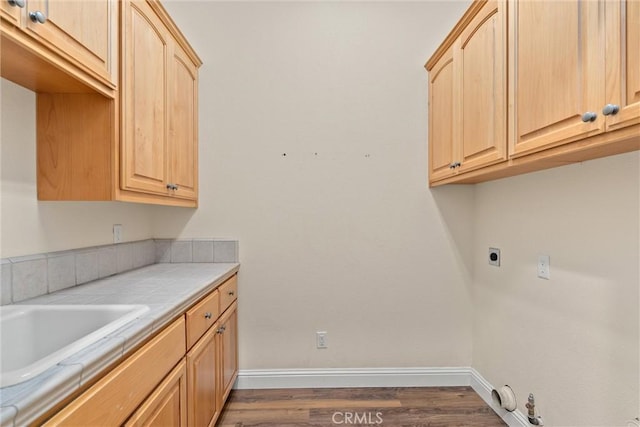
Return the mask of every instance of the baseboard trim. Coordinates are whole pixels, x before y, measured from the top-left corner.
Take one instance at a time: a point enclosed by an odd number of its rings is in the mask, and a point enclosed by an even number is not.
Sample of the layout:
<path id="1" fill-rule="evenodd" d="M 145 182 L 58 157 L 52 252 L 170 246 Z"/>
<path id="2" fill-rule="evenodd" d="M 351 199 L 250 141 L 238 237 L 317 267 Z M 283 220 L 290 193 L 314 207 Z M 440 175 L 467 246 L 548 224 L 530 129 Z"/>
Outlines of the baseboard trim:
<path id="1" fill-rule="evenodd" d="M 341 369 L 330 368 L 322 369 L 286 369 L 264 370 L 240 370 L 234 388 L 239 389 L 307 388 L 377 387 L 431 387 L 454 386 L 471 386 L 476 393 L 511 427 L 531 427 L 527 419 L 520 411 L 509 412 L 496 405 L 492 400 L 491 393 L 493 386 L 473 368 L 467 367 L 438 367 L 432 368 L 363 368 Z"/>
<path id="2" fill-rule="evenodd" d="M 518 410 L 510 412 L 502 408 L 493 401 L 491 393 L 494 388 L 488 381 L 473 368 L 469 368 L 470 380 L 470 385 L 477 394 L 484 400 L 487 405 L 491 407 L 496 414 L 501 417 L 506 424 L 510 427 L 531 427 L 531 425 L 526 417 Z"/>
<path id="3" fill-rule="evenodd" d="M 389 368 L 311 369 L 269 370 L 240 370 L 235 388 L 242 389 L 290 388 L 329 388 L 352 387 L 403 387 L 422 386 L 426 387 L 443 386 L 459 386 L 470 385 L 469 368 Z"/>

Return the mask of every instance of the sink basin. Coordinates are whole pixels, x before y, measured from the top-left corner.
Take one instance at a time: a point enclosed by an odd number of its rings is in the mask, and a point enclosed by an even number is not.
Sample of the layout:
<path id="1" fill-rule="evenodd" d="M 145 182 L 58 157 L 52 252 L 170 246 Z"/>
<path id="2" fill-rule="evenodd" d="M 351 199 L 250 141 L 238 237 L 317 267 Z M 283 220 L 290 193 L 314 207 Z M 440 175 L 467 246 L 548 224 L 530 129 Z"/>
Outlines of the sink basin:
<path id="1" fill-rule="evenodd" d="M 67 357 L 108 335 L 149 310 L 147 305 L 12 305 L 0 307 L 0 388 L 26 381 L 58 363 Z"/>

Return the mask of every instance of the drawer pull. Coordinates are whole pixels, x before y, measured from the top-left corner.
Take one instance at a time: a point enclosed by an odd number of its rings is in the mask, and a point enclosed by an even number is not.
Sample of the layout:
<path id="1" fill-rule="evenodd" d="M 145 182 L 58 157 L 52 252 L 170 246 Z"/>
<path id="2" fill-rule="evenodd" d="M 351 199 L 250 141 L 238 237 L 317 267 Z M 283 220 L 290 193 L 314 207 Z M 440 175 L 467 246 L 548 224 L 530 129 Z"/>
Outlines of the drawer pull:
<path id="1" fill-rule="evenodd" d="M 39 11 L 34 11 L 36 12 L 30 12 L 29 16 L 32 22 L 37 23 L 43 24 L 46 22 L 46 18 L 44 14 L 43 13 Z"/>
<path id="2" fill-rule="evenodd" d="M 616 115 L 619 111 L 620 108 L 619 105 L 612 104 L 608 104 L 603 108 L 602 112 L 605 116 L 610 115 Z"/>
<path id="3" fill-rule="evenodd" d="M 219 327 L 217 331 L 218 334 L 222 334 L 226 329 L 226 326 L 222 325 L 224 326 Z"/>
<path id="4" fill-rule="evenodd" d="M 25 6 L 25 0 L 7 0 L 9 4 L 10 5 L 14 7 L 24 8 Z"/>
<path id="5" fill-rule="evenodd" d="M 235 292 L 233 291 L 229 291 L 228 294 L 230 296 L 234 296 L 235 294 Z"/>
<path id="6" fill-rule="evenodd" d="M 583 114 L 581 120 L 586 123 L 595 121 L 597 117 L 597 113 L 593 112 L 587 112 Z"/>
<path id="7" fill-rule="evenodd" d="M 206 312 L 204 316 L 207 319 L 211 319 L 212 317 L 212 313 L 210 312 Z"/>

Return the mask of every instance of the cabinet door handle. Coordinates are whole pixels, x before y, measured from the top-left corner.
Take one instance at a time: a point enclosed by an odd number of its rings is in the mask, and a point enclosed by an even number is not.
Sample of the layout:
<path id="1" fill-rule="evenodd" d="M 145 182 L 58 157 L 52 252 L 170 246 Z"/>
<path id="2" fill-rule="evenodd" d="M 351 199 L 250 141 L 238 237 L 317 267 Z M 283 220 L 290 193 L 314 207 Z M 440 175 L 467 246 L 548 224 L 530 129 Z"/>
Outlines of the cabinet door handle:
<path id="1" fill-rule="evenodd" d="M 607 116 L 610 115 L 616 115 L 619 111 L 620 107 L 618 105 L 612 104 L 606 104 L 602 111 L 603 115 Z"/>
<path id="2" fill-rule="evenodd" d="M 597 113 L 593 112 L 587 112 L 582 115 L 582 121 L 586 123 L 595 121 L 597 117 Z"/>
<path id="3" fill-rule="evenodd" d="M 30 12 L 29 16 L 32 21 L 32 22 L 37 23 L 43 24 L 46 22 L 46 18 L 44 14 L 43 13 L 39 11 L 34 11 L 36 12 Z"/>
<path id="4" fill-rule="evenodd" d="M 212 317 L 212 313 L 208 312 L 206 312 L 204 316 L 207 319 L 211 319 Z"/>
<path id="5" fill-rule="evenodd" d="M 167 189 L 172 190 L 177 190 L 178 188 L 179 187 L 175 184 L 168 183 L 166 186 Z"/>
<path id="6" fill-rule="evenodd" d="M 234 296 L 235 294 L 235 292 L 233 291 L 229 291 L 228 294 L 230 296 Z"/>
<path id="7" fill-rule="evenodd" d="M 25 0 L 7 0 L 8 4 L 14 7 L 24 8 L 25 6 Z"/>

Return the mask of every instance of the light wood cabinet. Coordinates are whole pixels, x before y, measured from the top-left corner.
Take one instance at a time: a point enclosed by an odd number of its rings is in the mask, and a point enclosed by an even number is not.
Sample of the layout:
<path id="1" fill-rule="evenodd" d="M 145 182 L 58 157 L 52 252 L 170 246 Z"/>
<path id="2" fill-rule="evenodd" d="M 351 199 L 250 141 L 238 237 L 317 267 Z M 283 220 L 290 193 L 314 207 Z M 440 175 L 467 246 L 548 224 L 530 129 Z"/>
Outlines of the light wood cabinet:
<path id="1" fill-rule="evenodd" d="M 452 183 L 476 183 L 640 149 L 640 33 L 640 3 L 634 0 L 613 0 L 546 2 L 515 0 L 496 1 L 476 0 L 425 66 L 429 73 L 429 182 L 431 186 Z"/>
<path id="2" fill-rule="evenodd" d="M 47 422 L 45 426 L 122 425 L 136 409 L 183 357 L 185 353 L 185 324 L 184 317 L 180 317 L 147 344 L 104 377 Z"/>
<path id="3" fill-rule="evenodd" d="M 205 296 L 148 342 L 58 412 L 44 416 L 49 418 L 44 425 L 50 426 L 110 425 L 141 426 L 211 427 L 215 424 L 238 375 L 237 306 L 237 275 L 235 274 L 216 289 Z M 229 297 L 224 303 L 219 296 L 222 289 Z"/>
<path id="4" fill-rule="evenodd" d="M 511 75 L 510 99 L 513 106 L 511 121 L 513 132 L 510 148 L 511 155 L 515 157 L 596 134 L 604 130 L 604 119 L 582 120 L 583 115 L 591 113 L 598 115 L 604 104 L 604 41 L 599 14 L 602 5 L 595 1 L 570 0 L 559 2 L 545 2 L 515 1 L 511 3 Z"/>
<path id="5" fill-rule="evenodd" d="M 26 0 L 10 1 L 5 0 L 5 1 L 0 2 L 0 17 L 13 25 L 17 26 L 21 26 L 21 19 L 23 12 L 23 10 L 26 5 Z"/>
<path id="6" fill-rule="evenodd" d="M 57 0 L 4 0 L 1 7 L 2 27 L 2 42 L 10 47 L 3 51 L 2 66 L 2 76 L 33 90 L 40 91 L 88 92 L 96 91 L 106 96 L 113 97 L 117 82 L 118 0 L 95 0 L 91 1 Z"/>
<path id="7" fill-rule="evenodd" d="M 204 334 L 208 329 L 212 327 L 218 318 L 220 313 L 220 304 L 219 291 L 215 290 L 186 312 L 187 332 L 187 349 L 190 349 Z"/>
<path id="8" fill-rule="evenodd" d="M 135 413 L 129 419 L 125 424 L 125 427 L 187 427 L 187 411 L 186 404 L 187 400 L 186 387 L 187 378 L 186 369 L 186 362 L 182 360 Z"/>
<path id="9" fill-rule="evenodd" d="M 237 340 L 238 336 L 237 325 L 237 304 L 235 301 L 221 317 L 219 321 L 220 327 L 219 326 L 220 368 L 220 376 L 221 384 L 219 398 L 220 406 L 226 400 L 231 390 L 238 373 L 238 344 Z"/>
<path id="10" fill-rule="evenodd" d="M 459 132 L 457 136 L 457 171 L 461 173 L 506 160 L 507 156 L 506 131 L 506 63 L 505 59 L 506 45 L 506 1 L 487 1 L 462 32 L 461 36 L 454 46 L 454 67 L 458 68 L 456 74 L 457 80 L 454 86 L 459 92 L 456 97 L 458 102 L 454 111 L 454 122 Z"/>
<path id="11" fill-rule="evenodd" d="M 122 28 L 120 58 L 121 82 L 114 100 L 94 93 L 37 93 L 37 176 L 39 200 L 114 200 L 191 207 L 196 207 L 198 194 L 197 71 L 201 61 L 158 1 L 154 0 L 138 1 L 119 1 Z"/>
<path id="12" fill-rule="evenodd" d="M 454 151 L 454 119 L 453 115 L 454 107 L 454 83 L 453 48 L 450 48 L 429 71 L 429 181 L 435 181 L 455 174 L 454 163 L 455 156 Z"/>
<path id="13" fill-rule="evenodd" d="M 197 155 L 197 69 L 198 65 L 172 35 L 166 23 L 150 1 L 124 1 L 122 14 L 124 23 L 122 115 L 123 133 L 122 189 L 169 196 L 195 201 L 197 197 L 197 176 L 198 172 Z"/>
<path id="14" fill-rule="evenodd" d="M 466 15 L 462 26 L 454 33 L 456 38 L 452 39 L 446 50 L 439 55 L 437 61 L 426 63 L 429 74 L 429 182 L 433 182 L 482 167 L 506 160 L 507 156 L 506 125 L 505 105 L 506 101 L 505 26 L 505 3 L 501 1 L 475 2 Z"/>
<path id="15" fill-rule="evenodd" d="M 606 103 L 618 106 L 619 110 L 616 114 L 608 115 L 605 123 L 607 132 L 640 124 L 640 1 L 634 0 L 625 0 L 613 1 L 607 1 L 605 11 L 607 32 L 606 45 Z"/>
<path id="16" fill-rule="evenodd" d="M 168 142 L 167 132 L 168 110 L 167 100 L 168 46 L 170 35 L 165 25 L 146 1 L 124 1 L 122 5 L 123 39 L 122 46 L 122 63 L 123 71 L 121 99 L 122 103 L 122 189 L 161 194 L 168 194 L 167 146 Z"/>
<path id="17" fill-rule="evenodd" d="M 168 100 L 169 122 L 168 132 L 169 142 L 169 182 L 176 187 L 173 191 L 174 196 L 193 200 L 197 199 L 198 189 L 198 115 L 198 77 L 196 64 L 191 60 L 184 49 L 178 43 L 171 43 L 170 54 L 168 68 L 169 75 Z"/>
<path id="18" fill-rule="evenodd" d="M 189 400 L 188 422 L 190 426 L 210 426 L 214 424 L 220 412 L 222 405 L 220 399 L 218 366 L 219 362 L 219 351 L 217 338 L 218 328 L 216 324 L 208 330 L 200 340 L 191 349 L 187 355 L 188 375 L 189 386 L 188 391 Z"/>
<path id="19" fill-rule="evenodd" d="M 112 50 L 117 40 L 117 2 L 112 0 L 96 0 L 88 1 L 66 0 L 27 0 L 26 14 L 26 29 L 30 35 L 42 43 L 75 61 L 97 77 L 107 83 L 115 83 L 117 76 L 117 51 Z M 46 20 L 43 24 L 29 17 L 39 14 Z"/>
<path id="20" fill-rule="evenodd" d="M 192 318 L 191 322 L 187 321 L 187 337 L 196 337 L 197 341 L 190 349 L 187 354 L 188 382 L 188 424 L 193 427 L 208 426 L 214 425 L 231 390 L 238 373 L 237 324 L 237 275 L 230 278 L 211 294 L 203 299 L 187 312 L 187 319 Z M 212 321 L 216 322 L 205 331 L 204 326 Z M 220 306 L 211 307 L 214 303 Z"/>

